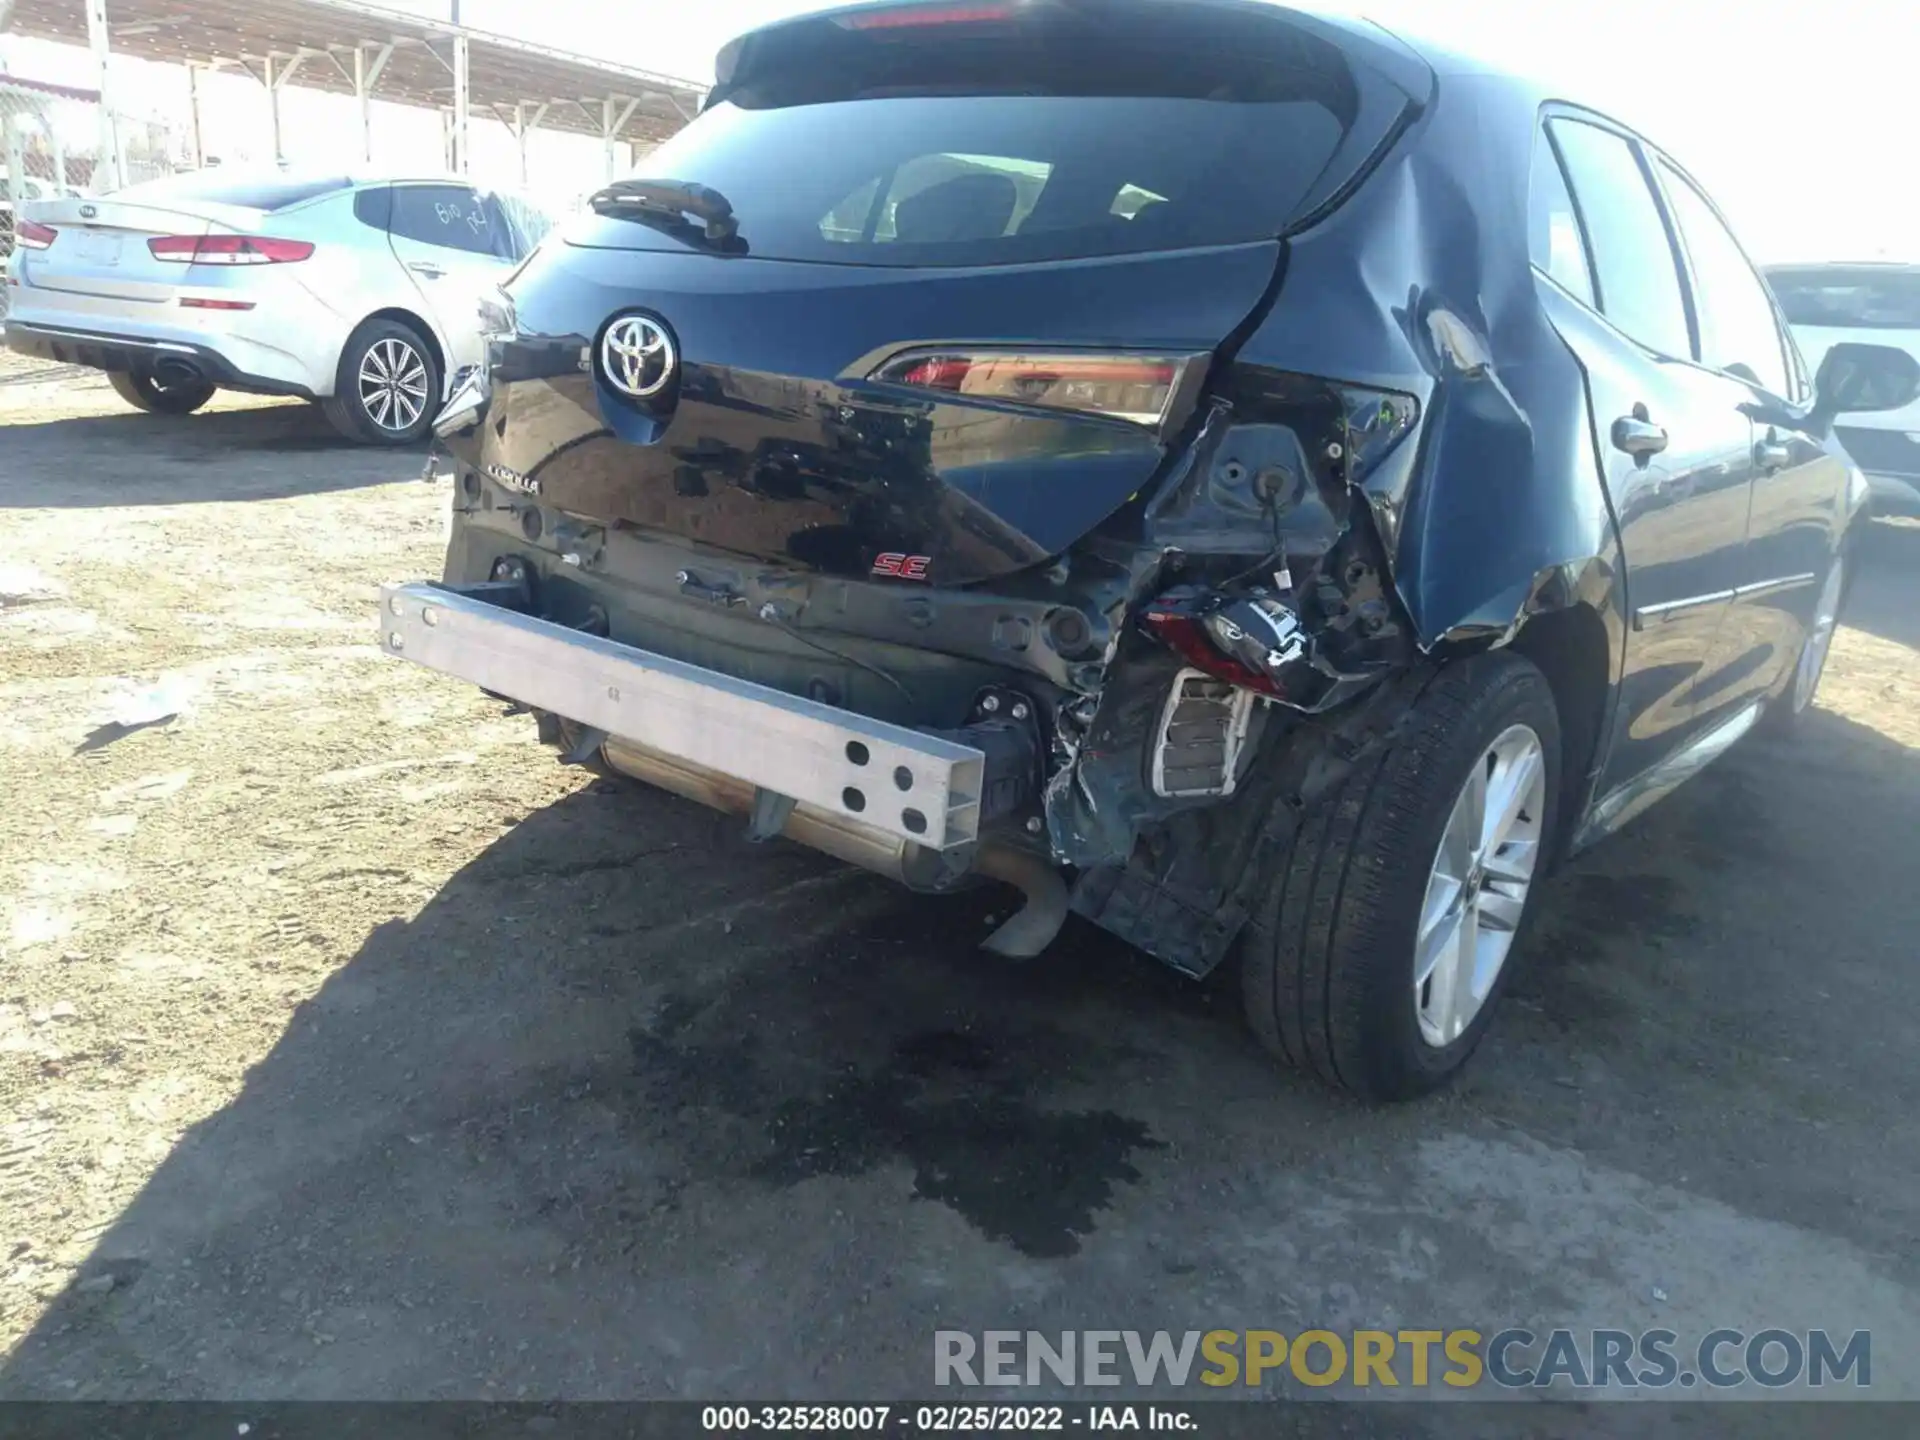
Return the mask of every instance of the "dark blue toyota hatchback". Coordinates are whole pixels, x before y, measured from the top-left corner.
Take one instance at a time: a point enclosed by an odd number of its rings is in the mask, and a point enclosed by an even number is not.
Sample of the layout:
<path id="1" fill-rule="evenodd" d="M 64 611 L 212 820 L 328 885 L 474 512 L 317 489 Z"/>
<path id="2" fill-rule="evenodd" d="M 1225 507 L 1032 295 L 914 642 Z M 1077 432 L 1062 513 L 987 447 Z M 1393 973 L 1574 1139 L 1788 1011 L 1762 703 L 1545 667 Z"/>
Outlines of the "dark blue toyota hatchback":
<path id="1" fill-rule="evenodd" d="M 1038 954 L 1073 910 L 1192 977 L 1237 964 L 1253 1029 L 1278 1056 L 1370 1098 L 1408 1097 L 1438 1085 L 1473 1052 L 1524 939 L 1534 885 L 1554 859 L 1617 828 L 1765 719 L 1789 726 L 1811 703 L 1846 588 L 1849 529 L 1865 487 L 1828 434 L 1833 415 L 1907 404 L 1920 370 L 1902 351 L 1837 345 L 1811 380 L 1767 289 L 1710 201 L 1673 159 L 1619 124 L 1512 76 L 1413 46 L 1374 25 L 1233 0 L 949 0 L 833 11 L 773 25 L 728 46 L 701 117 L 541 247 L 483 312 L 490 364 L 463 384 L 437 426 L 459 468 L 445 577 L 383 593 L 384 648 L 527 706 L 563 754 L 740 814 L 753 839 L 788 836 L 932 893 L 987 879 L 1019 887 L 1026 904 L 986 942 L 1003 955 Z"/>

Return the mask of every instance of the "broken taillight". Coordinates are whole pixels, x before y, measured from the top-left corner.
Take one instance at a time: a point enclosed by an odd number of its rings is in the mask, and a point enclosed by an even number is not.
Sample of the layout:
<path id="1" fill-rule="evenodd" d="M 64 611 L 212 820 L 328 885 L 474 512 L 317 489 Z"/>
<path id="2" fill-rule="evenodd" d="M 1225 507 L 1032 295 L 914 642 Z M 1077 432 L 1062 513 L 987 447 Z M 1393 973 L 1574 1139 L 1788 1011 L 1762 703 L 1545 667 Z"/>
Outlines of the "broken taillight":
<path id="1" fill-rule="evenodd" d="M 56 229 L 38 222 L 23 219 L 18 222 L 15 233 L 15 241 L 19 248 L 30 250 L 45 250 L 53 244 L 59 233 Z"/>
<path id="2" fill-rule="evenodd" d="M 972 398 L 1077 412 L 1157 427 L 1164 422 L 1179 390 L 1187 359 L 1141 354 L 971 350 L 914 351 L 893 357 L 870 374 L 872 380 Z"/>
<path id="3" fill-rule="evenodd" d="M 166 262 L 206 265 L 255 265 L 299 262 L 310 258 L 316 248 L 311 242 L 247 235 L 205 235 L 201 236 L 159 236 L 148 240 L 148 247 L 154 259 Z"/>
<path id="4" fill-rule="evenodd" d="M 1140 626 L 1196 669 L 1234 685 L 1278 698 L 1286 698 L 1285 671 L 1307 653 L 1306 635 L 1293 610 L 1274 596 L 1260 593 L 1236 596 L 1173 593 L 1150 604 L 1140 615 Z"/>
<path id="5" fill-rule="evenodd" d="M 1195 669 L 1214 676 L 1231 684 L 1259 692 L 1277 696 L 1279 692 L 1275 681 L 1223 653 L 1212 644 L 1197 617 L 1175 611 L 1150 608 L 1140 616 L 1142 627 Z"/>

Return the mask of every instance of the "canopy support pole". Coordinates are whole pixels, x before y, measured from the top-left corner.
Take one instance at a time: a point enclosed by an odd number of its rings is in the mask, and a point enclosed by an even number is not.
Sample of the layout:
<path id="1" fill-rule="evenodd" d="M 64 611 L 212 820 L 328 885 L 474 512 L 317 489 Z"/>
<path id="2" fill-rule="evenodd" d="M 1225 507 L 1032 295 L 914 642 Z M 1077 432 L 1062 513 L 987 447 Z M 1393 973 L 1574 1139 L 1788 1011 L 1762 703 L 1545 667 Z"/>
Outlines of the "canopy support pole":
<path id="1" fill-rule="evenodd" d="M 531 106 L 525 101 L 516 101 L 513 107 L 511 118 L 501 115 L 516 140 L 519 159 L 520 183 L 523 189 L 530 184 L 529 143 L 531 132 L 540 125 L 550 107 L 550 102 L 542 102 Z"/>
<path id="2" fill-rule="evenodd" d="M 86 0 L 86 22 L 95 75 L 95 87 L 98 93 L 96 158 L 90 189 L 95 193 L 104 193 L 119 188 L 124 183 L 116 122 L 109 83 L 110 42 L 105 0 Z"/>
<path id="3" fill-rule="evenodd" d="M 640 103 L 639 97 L 628 98 L 623 109 L 616 111 L 619 101 L 617 97 L 609 96 L 602 101 L 602 129 L 603 133 L 605 178 L 609 184 L 618 177 L 619 165 L 617 154 L 618 139 Z"/>
<path id="4" fill-rule="evenodd" d="M 389 43 L 379 47 L 356 45 L 354 49 L 354 64 L 353 77 L 360 118 L 363 162 L 371 165 L 373 158 L 372 116 L 372 92 L 393 53 L 394 45 Z M 368 50 L 376 50 L 369 64 Z"/>
<path id="5" fill-rule="evenodd" d="M 190 121 L 190 134 L 193 162 L 196 169 L 205 168 L 206 160 L 204 146 L 200 81 L 201 66 L 190 62 L 187 67 Z"/>
<path id="6" fill-rule="evenodd" d="M 453 42 L 454 99 L 452 125 L 453 171 L 459 175 L 466 176 L 470 169 L 469 122 L 470 118 L 469 43 L 467 35 L 463 32 L 454 35 Z"/>
<path id="7" fill-rule="evenodd" d="M 277 166 L 283 158 L 282 137 L 282 122 L 279 91 L 275 69 L 275 58 L 270 52 L 263 61 L 264 84 L 267 92 L 270 114 L 271 147 L 273 161 Z"/>

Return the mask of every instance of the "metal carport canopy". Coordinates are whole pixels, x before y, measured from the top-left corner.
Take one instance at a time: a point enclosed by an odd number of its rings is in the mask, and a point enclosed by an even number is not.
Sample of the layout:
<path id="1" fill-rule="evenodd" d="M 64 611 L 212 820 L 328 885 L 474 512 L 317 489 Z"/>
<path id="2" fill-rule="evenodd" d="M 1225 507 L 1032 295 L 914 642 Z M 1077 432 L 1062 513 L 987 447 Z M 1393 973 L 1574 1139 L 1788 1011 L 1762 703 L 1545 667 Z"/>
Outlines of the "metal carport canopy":
<path id="1" fill-rule="evenodd" d="M 22 35 L 80 45 L 146 59 L 211 69 L 242 68 L 274 93 L 285 84 L 357 96 L 369 97 L 455 112 L 457 163 L 464 169 L 462 110 L 489 112 L 521 136 L 534 126 L 600 137 L 609 147 L 622 140 L 645 146 L 669 137 L 697 113 L 702 85 L 430 18 L 346 0 L 11 0 L 0 0 L 5 28 Z"/>

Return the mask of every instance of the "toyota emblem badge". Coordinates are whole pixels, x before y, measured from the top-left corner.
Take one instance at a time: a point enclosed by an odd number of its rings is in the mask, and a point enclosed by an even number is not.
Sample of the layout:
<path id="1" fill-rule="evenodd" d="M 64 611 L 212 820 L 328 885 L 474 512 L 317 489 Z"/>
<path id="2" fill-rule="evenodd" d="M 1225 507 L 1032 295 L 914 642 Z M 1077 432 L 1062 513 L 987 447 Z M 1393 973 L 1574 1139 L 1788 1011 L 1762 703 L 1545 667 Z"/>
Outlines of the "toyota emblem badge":
<path id="1" fill-rule="evenodd" d="M 601 342 L 602 369 L 609 383 L 621 393 L 636 399 L 651 397 L 665 389 L 674 377 L 677 367 L 677 358 L 673 342 L 662 324 L 644 315 L 630 314 L 616 319 L 608 328 Z"/>

